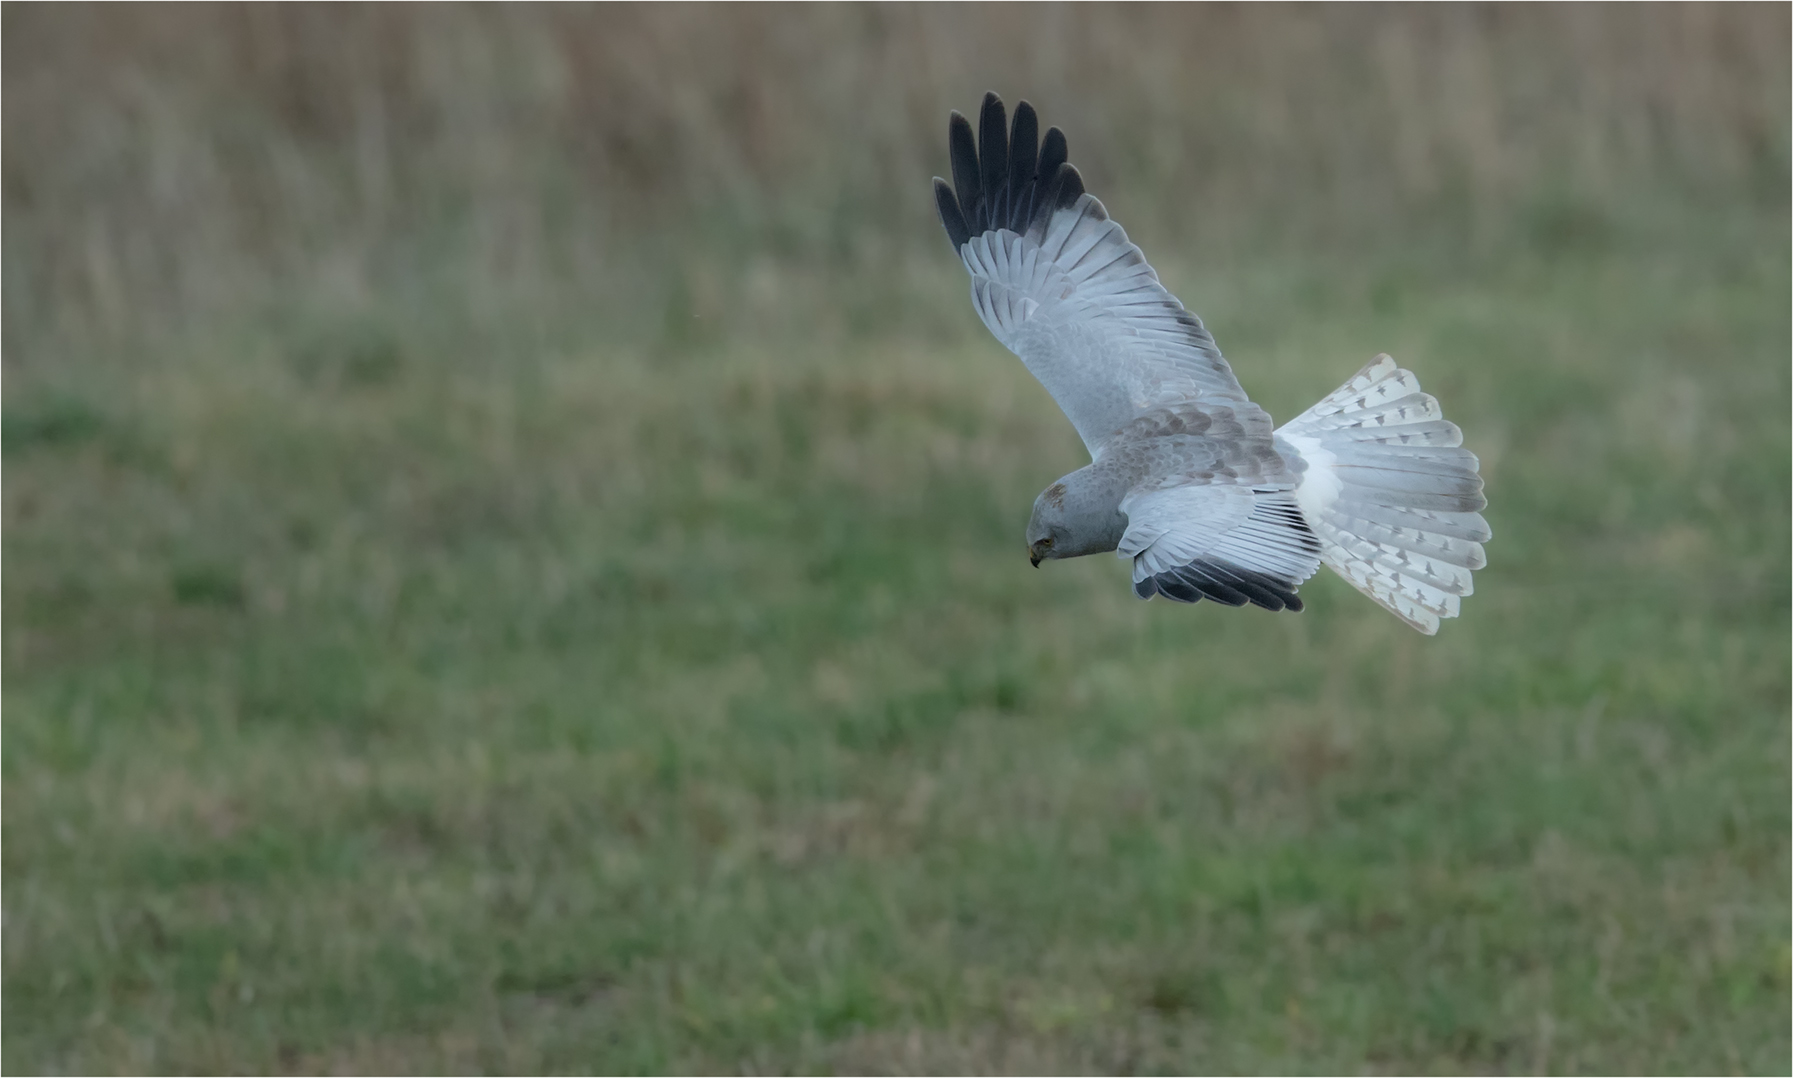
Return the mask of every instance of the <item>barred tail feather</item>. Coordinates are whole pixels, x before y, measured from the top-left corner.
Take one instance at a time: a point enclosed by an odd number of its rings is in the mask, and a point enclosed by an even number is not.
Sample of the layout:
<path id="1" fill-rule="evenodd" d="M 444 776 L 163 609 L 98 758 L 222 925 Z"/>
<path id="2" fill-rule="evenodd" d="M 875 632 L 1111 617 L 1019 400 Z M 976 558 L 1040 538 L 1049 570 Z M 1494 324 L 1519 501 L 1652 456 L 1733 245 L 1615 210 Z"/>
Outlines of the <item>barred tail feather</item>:
<path id="1" fill-rule="evenodd" d="M 1322 561 L 1362 592 L 1424 634 L 1435 635 L 1442 619 L 1458 616 L 1461 598 L 1473 593 L 1472 571 L 1486 565 L 1482 545 L 1491 535 L 1480 512 L 1486 504 L 1476 456 L 1461 447 L 1461 430 L 1445 419 L 1436 399 L 1420 391 L 1417 379 L 1382 354 L 1344 385 L 1276 432 L 1290 458 L 1299 458 L 1300 482 L 1295 495 L 1305 520 L 1322 542 Z"/>

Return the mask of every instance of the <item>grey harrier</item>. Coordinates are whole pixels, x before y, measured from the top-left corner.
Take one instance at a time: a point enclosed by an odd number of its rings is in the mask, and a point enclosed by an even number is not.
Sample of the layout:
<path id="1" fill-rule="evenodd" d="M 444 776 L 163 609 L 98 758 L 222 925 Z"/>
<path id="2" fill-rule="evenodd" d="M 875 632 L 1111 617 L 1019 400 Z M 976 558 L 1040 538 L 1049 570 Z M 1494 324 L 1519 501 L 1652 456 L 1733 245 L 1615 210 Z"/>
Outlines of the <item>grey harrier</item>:
<path id="1" fill-rule="evenodd" d="M 957 111 L 948 125 L 952 181 L 933 180 L 938 210 L 951 242 L 971 274 L 973 305 L 988 328 L 1043 384 L 1082 437 L 1092 462 L 1048 486 L 1036 500 L 1026 534 L 1032 562 L 1112 551 L 1132 562 L 1133 591 L 1140 597 L 1302 610 L 1296 588 L 1325 564 L 1415 629 L 1432 635 L 1472 591 L 1471 571 L 1486 565 L 1481 544 L 1490 539 L 1478 462 L 1435 400 L 1387 355 L 1378 356 L 1340 388 L 1280 429 L 1248 398 L 1202 322 L 1165 289 L 1141 252 L 1084 186 L 1057 127 L 1040 140 L 1035 110 L 1022 101 L 1009 127 L 1001 101 L 991 93 L 984 99 L 977 136 Z"/>

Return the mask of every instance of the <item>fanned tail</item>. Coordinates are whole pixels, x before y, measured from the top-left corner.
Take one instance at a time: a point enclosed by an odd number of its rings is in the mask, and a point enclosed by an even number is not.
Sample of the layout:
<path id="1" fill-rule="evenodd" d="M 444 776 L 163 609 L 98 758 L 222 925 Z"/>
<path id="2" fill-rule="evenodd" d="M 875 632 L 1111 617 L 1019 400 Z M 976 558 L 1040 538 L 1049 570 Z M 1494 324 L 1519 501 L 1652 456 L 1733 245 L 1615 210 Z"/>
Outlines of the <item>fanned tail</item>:
<path id="1" fill-rule="evenodd" d="M 1422 633 L 1435 635 L 1442 619 L 1458 616 L 1461 598 L 1473 592 L 1472 571 L 1486 566 L 1482 545 L 1492 536 L 1480 512 L 1486 504 L 1476 456 L 1461 447 L 1461 430 L 1444 418 L 1437 400 L 1421 391 L 1416 377 L 1381 354 L 1343 386 L 1277 431 L 1286 455 L 1301 462 L 1297 501 L 1309 526 L 1322 541 L 1322 561 L 1365 594 Z"/>

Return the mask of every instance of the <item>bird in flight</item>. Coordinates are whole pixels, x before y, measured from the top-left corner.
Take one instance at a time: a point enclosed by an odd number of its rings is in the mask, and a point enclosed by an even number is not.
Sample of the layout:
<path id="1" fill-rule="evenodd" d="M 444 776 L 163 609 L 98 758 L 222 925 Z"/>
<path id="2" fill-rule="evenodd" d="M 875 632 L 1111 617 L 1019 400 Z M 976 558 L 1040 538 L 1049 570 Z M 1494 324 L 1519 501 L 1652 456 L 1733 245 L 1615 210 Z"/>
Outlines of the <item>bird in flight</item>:
<path id="1" fill-rule="evenodd" d="M 948 124 L 952 182 L 934 178 L 937 209 L 950 240 L 971 276 L 973 306 L 986 325 L 1047 389 L 1084 441 L 1092 462 L 1051 484 L 1036 498 L 1026 536 L 1031 562 L 1111 552 L 1131 561 L 1135 595 L 1301 611 L 1297 588 L 1325 564 L 1409 625 L 1429 636 L 1458 613 L 1490 537 L 1477 461 L 1433 397 L 1387 355 L 1378 356 L 1337 390 L 1279 429 L 1245 393 L 1202 321 L 1165 289 L 1139 249 L 1084 186 L 1056 126 L 1040 138 L 1036 111 L 1023 100 L 1009 126 L 999 97 L 985 95 L 977 134 L 956 110 Z"/>

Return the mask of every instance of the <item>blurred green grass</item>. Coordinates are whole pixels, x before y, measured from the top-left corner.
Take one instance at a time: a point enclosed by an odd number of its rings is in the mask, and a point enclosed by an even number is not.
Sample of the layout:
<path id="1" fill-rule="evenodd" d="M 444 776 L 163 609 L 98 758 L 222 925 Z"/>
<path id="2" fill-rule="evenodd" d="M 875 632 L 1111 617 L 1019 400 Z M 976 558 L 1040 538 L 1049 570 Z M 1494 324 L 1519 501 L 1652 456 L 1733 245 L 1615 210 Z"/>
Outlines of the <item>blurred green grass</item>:
<path id="1" fill-rule="evenodd" d="M 542 130 L 507 133 L 505 50 L 543 33 L 542 15 L 196 15 L 136 42 L 91 8 L 44 17 L 6 8 L 4 922 L 6 1068 L 36 1071 L 1785 1071 L 1789 1046 L 1789 263 L 1783 47 L 1768 144 L 1745 121 L 1705 152 L 1760 74 L 1727 51 L 1787 14 L 1544 17 L 1474 8 L 1470 28 L 1379 10 L 1360 33 L 1398 85 L 1403 39 L 1444 42 L 1495 97 L 1416 119 L 1421 135 L 1526 97 L 1486 62 L 1528 45 L 1549 65 L 1594 57 L 1567 132 L 1621 134 L 1561 173 L 1549 122 L 1491 135 L 1458 187 L 1449 150 L 1410 153 L 1395 200 L 1279 164 L 1352 160 L 1268 109 L 1158 145 L 1104 109 L 1174 80 L 1163 51 L 1196 38 L 1334 58 L 1302 84 L 1287 61 L 1263 77 L 1278 86 L 1350 86 L 1358 53 L 1312 45 L 1312 14 L 1182 13 L 1123 78 L 1148 16 L 1128 11 L 1063 65 L 1113 92 L 1067 86 L 1073 154 L 1174 290 L 1205 317 L 1254 396 L 1287 418 L 1385 349 L 1415 370 L 1482 455 L 1495 538 L 1462 620 L 1423 640 L 1329 575 L 1310 583 L 1302 616 L 1137 603 L 1110 558 L 1028 569 L 1020 532 L 1037 489 L 1079 463 L 1080 445 L 1046 396 L 978 326 L 926 202 L 943 110 L 1048 64 L 937 48 L 958 32 L 914 11 L 740 14 L 709 30 L 679 14 L 626 16 L 593 65 L 607 157 L 583 174 L 485 152 L 544 144 Z M 681 146 L 679 184 L 633 223 L 592 207 L 657 186 L 671 168 L 603 104 L 666 75 L 614 72 L 631 50 L 716 60 L 694 44 L 728 33 L 753 45 L 660 113 L 703 135 L 732 72 L 774 103 L 872 95 L 908 49 L 937 66 L 903 84 L 917 124 L 861 132 L 891 186 L 802 206 L 812 192 L 878 174 L 834 147 L 803 187 L 776 148 L 796 144 L 765 119 L 762 143 Z M 480 156 L 434 185 L 416 179 L 438 128 L 395 120 L 465 82 L 456 101 L 489 103 Z M 752 74 L 816 39 L 861 48 L 872 73 Z M 1179 157 L 1214 145 L 1264 155 L 1197 181 L 1207 198 L 1178 210 Z M 1631 72 L 1702 17 L 1714 46 L 1647 86 Z M 416 63 L 423 91 L 379 65 L 330 74 L 369 39 Z M 17 105 L 85 70 L 114 74 L 45 117 Z M 428 57 L 478 30 L 496 40 L 489 68 Z M 158 195 L 154 153 L 173 130 L 217 151 L 171 157 Z M 203 228 L 185 201 L 211 168 L 223 179 Z M 384 87 L 389 133 L 367 135 L 366 88 Z M 566 174 L 592 182 L 545 225 Z M 61 116 L 82 153 L 32 136 Z M 1360 105 L 1347 122 L 1370 132 L 1401 120 Z"/>

